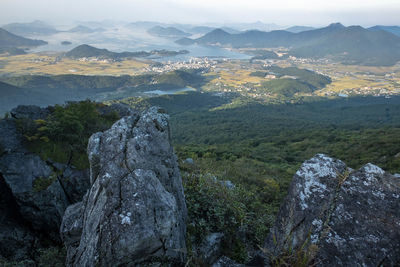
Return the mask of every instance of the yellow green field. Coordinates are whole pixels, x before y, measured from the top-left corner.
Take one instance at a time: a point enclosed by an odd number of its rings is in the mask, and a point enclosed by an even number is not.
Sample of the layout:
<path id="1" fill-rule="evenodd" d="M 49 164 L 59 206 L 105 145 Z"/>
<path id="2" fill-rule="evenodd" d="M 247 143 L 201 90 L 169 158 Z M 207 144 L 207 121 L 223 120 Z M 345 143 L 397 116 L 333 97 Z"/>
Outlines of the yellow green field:
<path id="1" fill-rule="evenodd" d="M 208 75 L 217 75 L 218 77 L 210 81 L 210 83 L 220 83 L 224 84 L 228 86 L 239 86 L 248 83 L 259 83 L 266 80 L 262 78 L 250 76 L 251 71 L 247 70 L 233 70 L 225 71 L 227 70 L 222 70 L 216 73 L 211 73 Z"/>
<path id="2" fill-rule="evenodd" d="M 148 66 L 147 62 L 136 60 L 126 60 L 119 62 L 86 61 L 75 60 L 48 55 L 30 54 L 25 55 L 11 56 L 0 56 L 0 75 L 4 74 L 11 75 L 23 75 L 34 74 L 41 75 L 46 74 L 50 75 L 67 74 L 98 75 L 136 75 L 142 73 L 144 67 Z"/>

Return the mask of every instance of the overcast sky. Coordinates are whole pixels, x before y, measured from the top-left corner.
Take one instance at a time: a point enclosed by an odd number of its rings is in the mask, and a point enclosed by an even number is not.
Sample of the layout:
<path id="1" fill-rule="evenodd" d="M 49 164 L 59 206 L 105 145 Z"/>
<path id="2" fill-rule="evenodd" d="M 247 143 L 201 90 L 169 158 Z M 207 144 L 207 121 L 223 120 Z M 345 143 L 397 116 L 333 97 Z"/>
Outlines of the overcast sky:
<path id="1" fill-rule="evenodd" d="M 369 26 L 378 24 L 389 25 L 400 25 L 400 0 L 276 0 L 272 1 L 268 0 L 0 0 L 0 24 L 15 22 L 28 22 L 34 20 L 42 20 L 54 23 L 69 23 L 74 21 L 103 20 L 121 20 L 129 22 L 147 20 L 164 22 L 195 23 L 216 22 L 221 23 L 261 21 L 265 23 L 274 23 L 282 25 L 303 25 L 320 26 L 335 22 L 341 22 L 346 25 L 358 25 Z"/>

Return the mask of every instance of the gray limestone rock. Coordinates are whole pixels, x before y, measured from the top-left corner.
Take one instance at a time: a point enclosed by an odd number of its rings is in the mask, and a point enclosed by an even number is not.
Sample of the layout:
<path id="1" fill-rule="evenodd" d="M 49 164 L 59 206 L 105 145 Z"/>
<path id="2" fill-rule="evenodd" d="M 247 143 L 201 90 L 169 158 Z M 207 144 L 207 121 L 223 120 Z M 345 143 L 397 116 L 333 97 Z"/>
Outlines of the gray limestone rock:
<path id="1" fill-rule="evenodd" d="M 194 160 L 191 158 L 186 158 L 183 162 L 183 163 L 193 165 L 194 164 Z"/>
<path id="2" fill-rule="evenodd" d="M 157 108 L 151 108 L 141 114 L 125 117 L 117 122 L 107 131 L 94 134 L 89 140 L 88 149 L 91 187 L 81 204 L 68 208 L 63 219 L 61 234 L 68 251 L 67 266 L 133 266 L 145 263 L 163 261 L 182 263 L 185 259 L 186 252 L 185 239 L 185 220 L 187 214 L 182 185 L 176 157 L 171 146 L 168 120 L 168 116 L 159 112 Z M 81 231 L 80 242 L 76 242 L 77 235 Z"/>
<path id="3" fill-rule="evenodd" d="M 5 182 L 1 174 L 0 175 L 0 259 L 3 258 L 9 260 L 19 260 L 25 258 L 32 253 L 33 250 L 38 247 L 39 241 L 34 232 L 29 229 L 26 222 L 22 219 L 18 212 L 18 208 L 12 195 L 11 191 Z"/>
<path id="4" fill-rule="evenodd" d="M 58 234 L 58 229 L 62 219 L 63 214 L 69 203 L 60 185 L 52 175 L 52 171 L 50 167 L 35 154 L 23 153 L 12 153 L 2 157 L 0 163 L 0 170 L 5 182 L 10 189 L 17 204 L 21 215 L 25 220 L 30 222 L 32 226 L 35 230 L 42 230 L 48 232 L 55 240 L 59 239 Z"/>
<path id="5" fill-rule="evenodd" d="M 21 105 L 11 110 L 10 113 L 13 118 L 18 119 L 27 118 L 32 120 L 45 119 L 50 113 L 50 111 L 46 108 L 41 108 L 37 106 L 33 105 Z"/>
<path id="6" fill-rule="evenodd" d="M 44 237 L 60 243 L 59 229 L 65 209 L 71 204 L 81 200 L 89 187 L 89 172 L 77 170 L 70 166 L 42 160 L 38 155 L 28 151 L 25 146 L 24 138 L 17 128 L 17 120 L 22 119 L 31 120 L 46 117 L 49 110 L 31 106 L 13 109 L 13 114 L 17 119 L 9 119 L 0 120 L 0 182 L 7 195 L 3 194 L 0 218 L 0 254 L 4 259 L 15 260 L 31 259 L 35 254 L 34 250 L 39 247 L 40 240 Z M 12 218 L 6 214 L 13 214 Z"/>
<path id="7" fill-rule="evenodd" d="M 71 204 L 82 198 L 88 187 L 89 181 L 88 173 L 84 171 L 79 171 L 70 167 L 65 166 L 61 171 L 55 168 L 48 162 L 41 160 L 39 156 L 31 153 L 24 153 L 16 152 L 2 156 L 0 162 L 0 172 L 5 182 L 10 189 L 15 200 L 18 205 L 19 212 L 23 219 L 29 222 L 33 229 L 46 232 L 56 241 L 60 240 L 59 235 L 59 229 L 65 209 Z"/>
<path id="8" fill-rule="evenodd" d="M 7 153 L 18 152 L 24 152 L 27 150 L 23 147 L 22 142 L 22 134 L 20 134 L 17 130 L 17 128 L 15 120 L 11 119 L 2 119 L 4 120 L 0 120 L 0 157 L 5 154 Z"/>
<path id="9" fill-rule="evenodd" d="M 220 255 L 221 251 L 221 242 L 223 237 L 223 233 L 211 233 L 205 237 L 199 248 L 197 250 L 198 257 L 201 258 L 202 262 L 206 264 L 206 265 L 210 265 L 217 260 Z"/>
<path id="10" fill-rule="evenodd" d="M 286 199 L 278 214 L 276 222 L 265 244 L 265 252 L 272 258 L 281 256 L 291 250 L 295 251 L 301 249 L 310 253 L 313 257 L 314 264 L 321 266 L 377 266 L 384 265 L 392 266 L 400 263 L 400 179 L 389 174 L 373 164 L 367 164 L 357 171 L 346 168 L 345 163 L 320 154 L 302 164 L 301 168 L 295 174 Z"/>
<path id="11" fill-rule="evenodd" d="M 212 266 L 213 267 L 243 267 L 246 265 L 240 264 L 225 256 L 223 256 L 217 260 Z"/>

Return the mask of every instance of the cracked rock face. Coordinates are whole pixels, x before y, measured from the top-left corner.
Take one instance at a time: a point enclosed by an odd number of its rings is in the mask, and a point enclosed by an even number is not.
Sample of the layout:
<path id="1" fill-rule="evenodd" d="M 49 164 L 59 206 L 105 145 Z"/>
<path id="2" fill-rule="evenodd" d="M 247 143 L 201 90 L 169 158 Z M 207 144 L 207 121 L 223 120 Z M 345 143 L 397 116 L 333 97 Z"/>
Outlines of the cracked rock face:
<path id="1" fill-rule="evenodd" d="M 88 146 L 88 152 L 91 169 L 90 170 L 91 187 L 81 203 L 68 207 L 61 228 L 61 233 L 63 240 L 67 247 L 67 266 L 134 266 L 139 264 L 155 262 L 161 259 L 173 262 L 183 262 L 185 258 L 185 228 L 186 210 L 181 179 L 177 163 L 177 159 L 170 144 L 168 116 L 158 112 L 158 108 L 152 108 L 140 114 L 124 117 L 113 125 L 109 130 L 91 135 Z"/>
<path id="2" fill-rule="evenodd" d="M 269 257 L 275 257 L 287 252 L 290 248 L 297 249 L 304 245 L 304 249 L 309 249 L 313 246 L 315 264 L 321 266 L 376 266 L 383 265 L 394 266 L 400 262 L 400 179 L 369 163 L 356 171 L 349 169 L 342 161 L 319 154 L 303 163 L 300 169 L 295 174 L 286 199 L 278 214 L 276 222 L 265 244 L 266 251 L 270 253 Z"/>
<path id="3" fill-rule="evenodd" d="M 70 166 L 42 160 L 39 156 L 28 151 L 24 144 L 24 137 L 18 132 L 16 119 L 39 119 L 48 116 L 49 110 L 33 106 L 20 106 L 11 112 L 14 118 L 0 120 L 0 178 L 1 190 L 5 193 L 0 194 L 1 211 L 0 218 L 0 255 L 7 259 L 18 260 L 31 258 L 33 247 L 37 248 L 42 235 L 56 242 L 60 242 L 59 229 L 65 209 L 71 204 L 82 199 L 89 185 L 89 176 L 87 171 L 80 171 Z M 40 181 L 48 181 L 47 186 L 37 186 Z"/>

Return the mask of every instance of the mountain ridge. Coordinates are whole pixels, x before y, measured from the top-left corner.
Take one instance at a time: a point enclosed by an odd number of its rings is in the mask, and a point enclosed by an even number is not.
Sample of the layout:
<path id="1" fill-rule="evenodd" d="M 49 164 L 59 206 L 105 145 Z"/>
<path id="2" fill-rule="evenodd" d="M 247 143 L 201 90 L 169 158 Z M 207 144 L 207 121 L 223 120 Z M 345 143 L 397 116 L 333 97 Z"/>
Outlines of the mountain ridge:
<path id="1" fill-rule="evenodd" d="M 40 40 L 35 40 L 16 35 L 2 28 L 0 28 L 0 47 L 3 48 L 7 47 L 8 48 L 21 48 L 21 47 L 25 48 L 30 47 L 34 47 L 47 44 L 47 42 Z"/>
<path id="2" fill-rule="evenodd" d="M 327 27 L 295 33 L 282 30 L 267 32 L 256 30 L 251 30 L 236 34 L 230 34 L 220 29 L 214 30 L 197 39 L 192 39 L 186 38 L 175 41 L 182 45 L 198 44 L 199 45 L 244 48 L 279 47 L 281 46 L 290 48 L 289 53 L 295 56 L 316 58 L 329 57 L 336 59 L 346 64 L 377 65 L 393 65 L 400 60 L 400 37 L 386 31 L 371 31 L 360 26 L 352 26 L 346 27 L 339 23 L 332 23 Z"/>
<path id="3" fill-rule="evenodd" d="M 4 25 L 1 27 L 12 33 L 17 35 L 28 36 L 39 34 L 48 35 L 54 34 L 60 31 L 57 30 L 57 29 L 50 25 L 44 22 L 39 20 L 35 20 L 35 21 L 28 23 L 12 23 Z"/>
<path id="4" fill-rule="evenodd" d="M 147 30 L 148 33 L 154 36 L 169 38 L 179 38 L 191 36 L 191 34 L 183 31 L 174 27 L 168 26 L 169 27 L 155 26 Z"/>
<path id="5" fill-rule="evenodd" d="M 106 49 L 102 49 L 91 46 L 86 44 L 82 44 L 65 53 L 66 57 L 74 58 L 95 57 L 107 59 L 111 59 L 118 60 L 125 58 L 141 58 L 148 57 L 152 55 L 163 57 L 164 56 L 174 56 L 180 54 L 185 54 L 190 53 L 186 50 L 175 51 L 161 50 L 153 50 L 149 52 L 144 51 L 130 52 L 113 52 Z"/>

